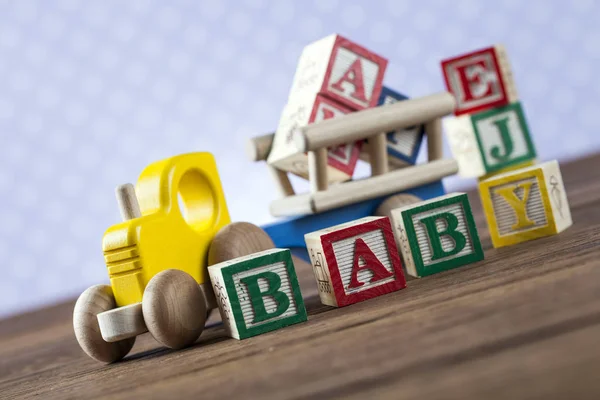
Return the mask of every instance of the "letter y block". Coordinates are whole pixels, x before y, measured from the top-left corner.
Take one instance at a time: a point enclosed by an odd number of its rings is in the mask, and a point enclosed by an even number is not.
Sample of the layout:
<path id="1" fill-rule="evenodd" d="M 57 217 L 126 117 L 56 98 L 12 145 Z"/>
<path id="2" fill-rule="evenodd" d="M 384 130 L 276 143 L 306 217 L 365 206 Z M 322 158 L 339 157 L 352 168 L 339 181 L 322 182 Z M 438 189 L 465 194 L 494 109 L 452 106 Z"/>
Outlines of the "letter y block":
<path id="1" fill-rule="evenodd" d="M 559 166 L 558 161 L 551 161 L 530 167 L 511 171 L 483 180 L 479 183 L 479 190 L 490 233 L 493 246 L 497 248 L 559 233 L 572 225 L 572 219 L 564 185 Z"/>
<path id="2" fill-rule="evenodd" d="M 254 336 L 307 320 L 307 315 L 291 256 L 291 251 L 284 249 L 272 249 L 213 265 L 208 268 L 213 288 L 223 322 L 230 336 L 237 339 L 243 339 Z"/>
<path id="3" fill-rule="evenodd" d="M 395 209 L 391 212 L 395 235 L 403 257 L 408 274 L 415 277 L 423 277 L 479 261 L 484 258 L 484 253 L 481 245 L 468 198 L 465 193 L 453 193 L 422 202 Z"/>

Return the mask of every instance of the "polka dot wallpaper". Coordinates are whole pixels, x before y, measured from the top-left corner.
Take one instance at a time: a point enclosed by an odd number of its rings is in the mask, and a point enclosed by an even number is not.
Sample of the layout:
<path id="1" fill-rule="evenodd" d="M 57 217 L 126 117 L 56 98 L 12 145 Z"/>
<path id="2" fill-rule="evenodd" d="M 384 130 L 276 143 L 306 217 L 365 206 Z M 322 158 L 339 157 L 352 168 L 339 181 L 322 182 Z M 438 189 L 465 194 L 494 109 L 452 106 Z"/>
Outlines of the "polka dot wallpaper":
<path id="1" fill-rule="evenodd" d="M 271 221 L 267 205 L 277 196 L 264 163 L 251 164 L 245 157 L 244 145 L 247 138 L 274 130 L 284 103 L 302 46 L 336 31 L 390 59 L 385 84 L 412 97 L 430 94 L 444 89 L 439 60 L 490 45 L 503 42 L 512 63 L 519 92 L 540 158 L 565 160 L 600 149 L 600 82 L 594 75 L 600 68 L 600 3 L 592 0 L 551 1 L 405 0 L 171 0 L 0 0 L 0 306 L 0 317 L 76 296 L 89 285 L 108 282 L 100 244 L 105 229 L 120 220 L 113 191 L 117 183 L 134 182 L 147 163 L 182 152 L 209 151 L 215 154 L 233 219 L 264 223 Z M 473 185 L 474 181 L 449 178 L 446 182 L 449 190 Z M 300 191 L 308 186 L 304 182 L 293 180 Z"/>

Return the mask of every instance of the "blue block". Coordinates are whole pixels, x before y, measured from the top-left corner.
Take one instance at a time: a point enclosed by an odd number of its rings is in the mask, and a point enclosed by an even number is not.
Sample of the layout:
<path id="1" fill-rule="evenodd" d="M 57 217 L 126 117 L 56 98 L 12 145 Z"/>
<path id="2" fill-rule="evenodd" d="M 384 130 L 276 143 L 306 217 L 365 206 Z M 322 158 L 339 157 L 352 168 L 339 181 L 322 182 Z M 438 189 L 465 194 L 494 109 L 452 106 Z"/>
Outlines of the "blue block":
<path id="1" fill-rule="evenodd" d="M 416 164 L 416 161 L 423 138 L 424 132 L 424 124 L 396 131 L 387 133 L 388 151 L 389 156 L 400 160 L 405 163 L 412 165 Z M 383 86 L 378 102 L 378 106 L 389 104 L 408 99 L 408 97 L 387 87 Z"/>
<path id="2" fill-rule="evenodd" d="M 310 263 L 309 257 L 304 240 L 304 235 L 308 233 L 365 217 L 374 215 L 377 208 L 385 199 L 393 195 L 392 194 L 361 202 L 342 207 L 321 213 L 285 219 L 262 227 L 271 238 L 277 248 L 287 248 L 291 249 L 292 253 Z M 412 194 L 424 200 L 426 200 L 446 194 L 441 180 L 427 185 L 417 187 L 401 193 Z"/>

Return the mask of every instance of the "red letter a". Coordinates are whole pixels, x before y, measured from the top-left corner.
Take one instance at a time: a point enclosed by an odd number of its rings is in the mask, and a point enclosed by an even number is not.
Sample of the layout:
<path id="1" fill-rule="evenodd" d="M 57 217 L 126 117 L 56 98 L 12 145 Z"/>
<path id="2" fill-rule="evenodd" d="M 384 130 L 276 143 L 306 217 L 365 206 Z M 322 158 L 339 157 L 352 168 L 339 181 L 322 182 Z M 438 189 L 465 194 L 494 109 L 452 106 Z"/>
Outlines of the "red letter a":
<path id="1" fill-rule="evenodd" d="M 368 102 L 365 96 L 364 85 L 364 80 L 361 59 L 357 58 L 350 67 L 339 80 L 332 85 L 332 89 L 333 88 L 339 91 L 344 92 L 344 88 L 342 86 L 342 82 L 346 81 L 354 86 L 354 92 L 350 95 L 361 102 Z"/>
<path id="2" fill-rule="evenodd" d="M 363 270 L 369 270 L 374 274 L 370 282 L 374 282 L 391 277 L 393 273 L 387 270 L 381 262 L 362 239 L 358 238 L 355 243 L 353 267 L 351 275 L 351 280 L 348 288 L 350 289 L 359 287 L 364 285 L 364 283 L 358 281 L 358 273 Z M 364 260 L 364 265 L 360 267 L 360 258 Z"/>

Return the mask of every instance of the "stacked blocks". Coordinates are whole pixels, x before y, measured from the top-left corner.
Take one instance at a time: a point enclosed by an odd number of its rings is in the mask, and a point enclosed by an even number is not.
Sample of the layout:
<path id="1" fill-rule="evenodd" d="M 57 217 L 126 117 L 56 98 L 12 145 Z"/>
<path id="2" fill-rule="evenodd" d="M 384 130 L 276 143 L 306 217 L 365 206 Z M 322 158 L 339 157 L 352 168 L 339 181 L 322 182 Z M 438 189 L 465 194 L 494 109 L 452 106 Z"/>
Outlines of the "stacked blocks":
<path id="1" fill-rule="evenodd" d="M 457 104 L 455 112 L 456 118 L 444 120 L 445 126 L 452 151 L 459 164 L 459 174 L 464 177 L 481 177 L 519 166 L 531 164 L 537 156 L 531 138 L 522 106 L 517 99 L 517 93 L 505 50 L 502 46 L 495 46 L 450 59 L 441 62 L 447 89 L 454 94 Z"/>
<path id="2" fill-rule="evenodd" d="M 216 264 L 208 268 L 213 288 L 218 304 L 221 317 L 230 336 L 237 339 L 243 339 L 254 336 L 307 320 L 307 315 L 291 256 L 290 250 L 272 249 Z"/>
<path id="3" fill-rule="evenodd" d="M 484 256 L 468 198 L 465 193 L 454 193 L 392 210 L 391 216 L 397 241 L 401 251 L 405 267 L 410 275 L 416 277 L 422 277 L 455 268 L 482 260 Z"/>
<path id="4" fill-rule="evenodd" d="M 572 225 L 572 221 L 568 202 L 558 162 L 552 161 L 534 166 L 504 173 L 479 182 L 479 190 L 490 231 L 493 246 L 497 248 L 559 233 Z"/>
<path id="5" fill-rule="evenodd" d="M 338 307 L 342 307 L 402 289 L 406 286 L 398 250 L 395 243 L 391 225 L 388 217 L 367 217 L 307 234 L 305 239 L 318 286 L 320 298 L 323 304 Z"/>
<path id="6" fill-rule="evenodd" d="M 416 161 L 421 144 L 423 140 L 424 132 L 424 125 L 419 125 L 392 132 L 387 132 L 387 149 L 390 161 L 393 165 L 400 166 L 415 165 Z M 378 103 L 379 106 L 385 105 L 408 99 L 408 97 L 387 87 L 383 86 Z"/>
<path id="7" fill-rule="evenodd" d="M 325 119 L 376 106 L 380 96 L 384 74 L 387 66 L 387 60 L 360 46 L 338 35 L 333 34 L 306 46 L 300 57 L 287 102 L 279 122 L 267 162 L 278 169 L 307 178 L 307 154 L 298 154 L 291 138 L 295 129 Z M 357 162 L 360 150 L 360 143 L 351 143 L 328 151 L 328 182 L 340 182 L 351 178 Z"/>

